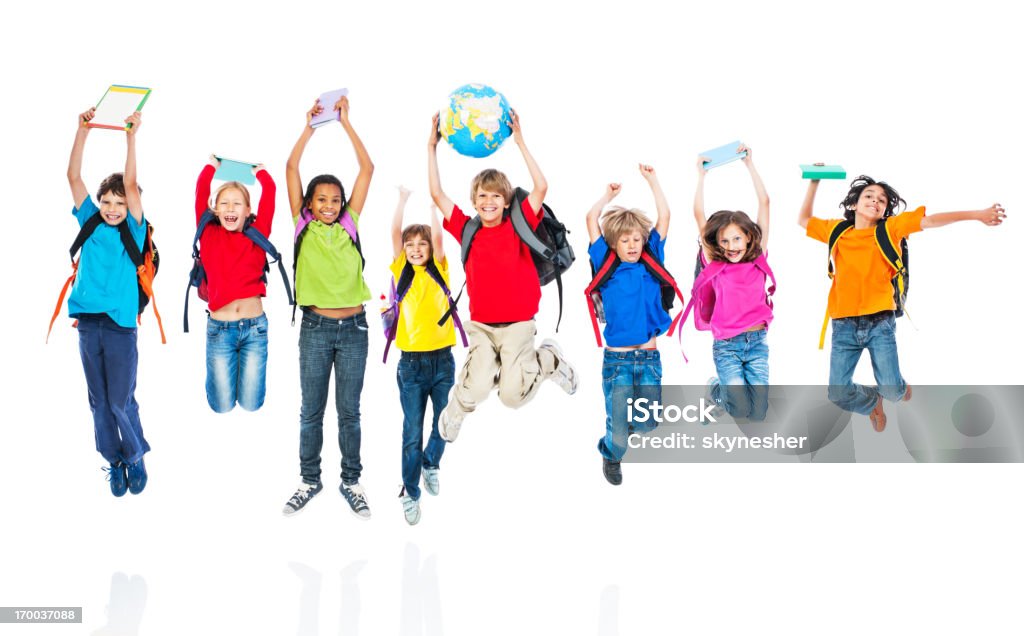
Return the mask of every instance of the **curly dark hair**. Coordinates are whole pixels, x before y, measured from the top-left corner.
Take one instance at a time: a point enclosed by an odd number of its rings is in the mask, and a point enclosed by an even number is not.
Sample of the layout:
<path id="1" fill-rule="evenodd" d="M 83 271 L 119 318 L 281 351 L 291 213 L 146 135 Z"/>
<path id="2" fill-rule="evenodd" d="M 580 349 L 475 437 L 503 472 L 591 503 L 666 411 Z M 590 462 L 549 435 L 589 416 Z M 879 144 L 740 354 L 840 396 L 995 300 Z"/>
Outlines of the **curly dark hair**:
<path id="1" fill-rule="evenodd" d="M 317 186 L 325 184 L 338 187 L 341 193 L 342 202 L 340 213 L 344 211 L 347 205 L 347 201 L 344 187 L 338 178 L 329 174 L 324 174 L 316 177 L 309 181 L 305 193 L 303 200 L 303 207 L 310 210 L 311 201 Z"/>
<path id="2" fill-rule="evenodd" d="M 887 218 L 896 214 L 897 205 L 905 210 L 906 202 L 893 187 L 883 181 L 877 181 L 866 175 L 861 175 L 851 182 L 850 189 L 844 200 L 839 205 L 844 211 L 844 218 L 849 221 L 853 221 L 855 216 L 854 209 L 864 189 L 869 186 L 876 185 L 882 188 L 886 197 L 886 208 L 882 218 Z"/>

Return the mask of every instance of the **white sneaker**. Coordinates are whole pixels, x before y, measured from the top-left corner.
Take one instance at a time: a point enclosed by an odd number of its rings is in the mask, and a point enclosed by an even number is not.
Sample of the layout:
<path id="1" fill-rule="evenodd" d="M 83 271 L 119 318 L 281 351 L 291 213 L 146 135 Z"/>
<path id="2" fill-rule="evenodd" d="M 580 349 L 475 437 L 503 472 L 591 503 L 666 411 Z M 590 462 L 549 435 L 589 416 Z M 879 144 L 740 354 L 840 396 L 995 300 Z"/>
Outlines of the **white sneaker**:
<path id="1" fill-rule="evenodd" d="M 545 339 L 540 345 L 539 349 L 547 349 L 553 354 L 556 359 L 556 368 L 553 374 L 550 378 L 569 395 L 574 394 L 578 388 L 578 377 L 574 367 L 569 363 L 557 342 L 552 339 Z"/>
<path id="2" fill-rule="evenodd" d="M 349 485 L 342 483 L 339 489 L 340 493 L 345 499 L 354 515 L 362 519 L 369 519 L 371 515 L 367 501 L 365 491 L 359 483 Z"/>
<path id="3" fill-rule="evenodd" d="M 424 468 L 422 471 L 422 483 L 425 490 L 434 497 L 439 494 L 439 468 Z"/>
<path id="4" fill-rule="evenodd" d="M 454 442 L 458 436 L 463 422 L 464 414 L 460 412 L 453 416 L 449 416 L 449 411 L 451 410 L 453 389 L 449 396 L 449 405 L 440 413 L 438 424 L 438 431 L 443 440 L 449 443 Z"/>
<path id="5" fill-rule="evenodd" d="M 419 522 L 421 515 L 419 501 L 405 494 L 405 488 L 401 492 L 400 498 L 403 508 L 405 519 L 409 525 L 415 525 Z"/>

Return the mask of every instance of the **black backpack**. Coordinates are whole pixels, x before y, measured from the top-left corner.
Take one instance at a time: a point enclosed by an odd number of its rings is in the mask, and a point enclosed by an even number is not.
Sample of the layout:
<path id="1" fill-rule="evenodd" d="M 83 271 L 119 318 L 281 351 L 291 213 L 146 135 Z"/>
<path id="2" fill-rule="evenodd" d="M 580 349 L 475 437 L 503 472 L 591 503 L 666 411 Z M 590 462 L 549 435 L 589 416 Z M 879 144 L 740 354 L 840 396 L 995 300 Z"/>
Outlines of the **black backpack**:
<path id="1" fill-rule="evenodd" d="M 510 220 L 517 235 L 530 250 L 540 283 L 543 287 L 553 280 L 557 283 L 559 298 L 559 315 L 556 331 L 560 325 L 562 313 L 562 300 L 563 292 L 561 276 L 574 262 L 575 256 L 567 236 L 569 231 L 556 217 L 548 205 L 542 204 L 543 214 L 536 229 L 531 228 L 522 209 L 522 204 L 530 194 L 522 188 L 516 188 L 511 205 L 505 214 Z M 482 225 L 480 217 L 475 216 L 464 224 L 461 240 L 462 264 L 466 265 L 473 239 Z"/>

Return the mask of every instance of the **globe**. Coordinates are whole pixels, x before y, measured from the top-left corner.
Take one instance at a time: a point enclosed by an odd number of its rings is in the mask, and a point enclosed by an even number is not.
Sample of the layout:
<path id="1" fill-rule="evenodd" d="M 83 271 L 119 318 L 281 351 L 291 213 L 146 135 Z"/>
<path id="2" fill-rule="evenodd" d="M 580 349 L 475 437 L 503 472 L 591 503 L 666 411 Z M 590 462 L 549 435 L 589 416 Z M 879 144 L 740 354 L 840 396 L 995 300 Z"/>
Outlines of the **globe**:
<path id="1" fill-rule="evenodd" d="M 488 156 L 495 152 L 511 134 L 511 119 L 510 108 L 504 96 L 489 86 L 478 84 L 468 84 L 455 89 L 449 96 L 449 104 L 441 114 L 439 125 L 441 134 L 454 150 L 465 156 L 480 158 Z"/>

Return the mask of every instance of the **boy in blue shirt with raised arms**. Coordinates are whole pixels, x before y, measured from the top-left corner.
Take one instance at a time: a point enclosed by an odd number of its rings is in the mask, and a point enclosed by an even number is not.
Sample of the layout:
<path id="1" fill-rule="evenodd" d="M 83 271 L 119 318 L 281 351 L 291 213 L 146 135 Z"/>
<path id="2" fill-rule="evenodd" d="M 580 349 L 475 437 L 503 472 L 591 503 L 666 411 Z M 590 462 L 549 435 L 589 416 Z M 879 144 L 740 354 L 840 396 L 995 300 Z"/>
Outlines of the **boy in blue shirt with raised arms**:
<path id="1" fill-rule="evenodd" d="M 140 311 L 137 272 L 122 243 L 120 224 L 126 224 L 130 237 L 142 251 L 147 231 L 141 204 L 141 191 L 136 180 L 135 141 L 141 121 L 138 111 L 126 119 L 127 154 L 124 173 L 114 173 L 102 181 L 97 192 L 98 208 L 80 176 L 84 146 L 90 129 L 87 124 L 96 113 L 93 108 L 79 115 L 79 123 L 69 162 L 67 175 L 75 206 L 73 212 L 80 227 L 98 214 L 101 221 L 82 246 L 74 286 L 68 302 L 69 315 L 78 321 L 79 345 L 94 423 L 97 450 L 109 464 L 108 477 L 112 493 L 120 498 L 127 490 L 139 495 L 145 487 L 148 478 L 142 456 L 151 449 L 144 437 L 139 417 L 139 408 L 134 396 L 138 356 L 136 341 L 136 322 Z"/>

